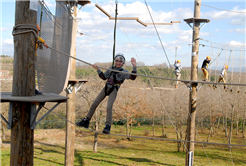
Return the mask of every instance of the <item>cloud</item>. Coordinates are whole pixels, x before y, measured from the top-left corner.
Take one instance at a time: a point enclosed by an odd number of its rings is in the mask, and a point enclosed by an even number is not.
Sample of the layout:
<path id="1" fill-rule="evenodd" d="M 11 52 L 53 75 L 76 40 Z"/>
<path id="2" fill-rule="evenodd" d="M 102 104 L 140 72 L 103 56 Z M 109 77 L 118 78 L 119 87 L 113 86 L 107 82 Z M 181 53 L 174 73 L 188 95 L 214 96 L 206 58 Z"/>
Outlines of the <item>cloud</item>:
<path id="1" fill-rule="evenodd" d="M 231 41 L 227 43 L 229 44 L 227 45 L 238 47 L 242 46 L 240 47 L 243 47 L 244 46 L 245 48 L 246 44 L 238 41 Z"/>
<path id="2" fill-rule="evenodd" d="M 13 41 L 13 39 L 6 39 L 2 42 L 5 44 L 14 44 Z"/>
<path id="3" fill-rule="evenodd" d="M 10 29 L 6 27 L 0 27 L 0 31 L 6 31 Z"/>
<path id="4" fill-rule="evenodd" d="M 239 29 L 240 28 L 236 29 L 230 29 L 226 31 L 230 33 L 234 32 L 238 33 L 245 34 L 246 29 L 245 28 Z"/>
<path id="5" fill-rule="evenodd" d="M 234 7 L 231 11 L 219 11 L 215 9 L 216 10 L 211 11 L 211 10 L 207 12 L 201 14 L 203 18 L 204 17 L 209 18 L 211 22 L 212 21 L 217 21 L 222 20 L 231 19 L 230 22 L 231 25 L 243 25 L 241 26 L 245 25 L 245 14 L 243 13 L 237 13 L 240 12 L 246 12 L 246 9 L 238 9 L 239 7 L 238 6 Z M 235 11 L 237 12 L 232 12 Z"/>

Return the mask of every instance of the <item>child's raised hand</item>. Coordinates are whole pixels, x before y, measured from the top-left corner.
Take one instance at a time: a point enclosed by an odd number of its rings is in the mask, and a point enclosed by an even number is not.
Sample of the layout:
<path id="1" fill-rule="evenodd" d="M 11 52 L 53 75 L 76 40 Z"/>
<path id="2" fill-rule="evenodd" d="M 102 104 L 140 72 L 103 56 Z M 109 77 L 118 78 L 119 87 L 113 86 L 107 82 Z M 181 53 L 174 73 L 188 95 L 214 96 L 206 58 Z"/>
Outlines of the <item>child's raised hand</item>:
<path id="1" fill-rule="evenodd" d="M 136 67 L 137 63 L 136 64 L 136 59 L 135 58 L 131 58 L 131 65 L 132 63 L 133 67 Z"/>

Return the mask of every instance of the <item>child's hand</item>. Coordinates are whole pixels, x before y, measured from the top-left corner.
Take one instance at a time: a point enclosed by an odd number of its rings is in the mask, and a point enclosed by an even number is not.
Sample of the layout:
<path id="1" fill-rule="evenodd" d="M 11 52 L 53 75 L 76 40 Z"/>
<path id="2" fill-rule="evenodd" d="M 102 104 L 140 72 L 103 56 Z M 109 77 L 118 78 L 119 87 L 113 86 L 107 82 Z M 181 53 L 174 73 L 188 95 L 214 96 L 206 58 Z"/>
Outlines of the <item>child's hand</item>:
<path id="1" fill-rule="evenodd" d="M 136 64 L 136 59 L 135 58 L 131 58 L 131 62 L 134 68 L 135 66 L 136 68 L 137 62 Z"/>
<path id="2" fill-rule="evenodd" d="M 95 69 L 99 70 L 99 68 L 94 64 L 91 66 Z"/>
<path id="3" fill-rule="evenodd" d="M 44 46 L 45 46 L 47 50 L 48 46 L 46 42 L 44 42 Z"/>

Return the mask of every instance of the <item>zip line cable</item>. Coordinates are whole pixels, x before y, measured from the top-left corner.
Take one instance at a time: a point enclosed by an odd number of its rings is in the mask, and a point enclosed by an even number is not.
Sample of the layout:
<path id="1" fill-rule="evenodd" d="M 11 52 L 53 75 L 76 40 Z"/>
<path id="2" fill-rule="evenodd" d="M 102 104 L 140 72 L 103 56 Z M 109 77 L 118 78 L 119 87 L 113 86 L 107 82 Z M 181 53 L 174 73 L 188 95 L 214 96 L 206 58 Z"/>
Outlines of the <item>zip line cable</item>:
<path id="1" fill-rule="evenodd" d="M 207 5 L 206 5 L 202 3 L 201 4 L 201 5 L 205 6 L 216 9 L 229 12 L 239 13 L 246 14 L 246 12 L 242 12 L 229 10 L 222 9 L 214 7 Z"/>
<path id="2" fill-rule="evenodd" d="M 169 78 L 160 77 L 147 75 L 138 74 L 132 73 L 121 71 L 116 70 L 108 68 L 97 66 L 98 68 L 111 71 L 120 73 L 133 75 L 138 76 L 153 78 L 166 80 L 175 81 L 179 81 L 187 83 L 197 83 L 210 84 L 215 82 L 211 82 L 197 81 L 185 80 Z M 82 60 L 74 57 L 62 52 L 55 49 L 51 47 L 47 47 L 50 48 L 52 50 L 62 54 L 71 58 L 76 59 L 76 60 L 84 63 L 88 65 L 92 66 L 92 64 L 88 62 Z M 226 83 L 217 83 L 215 84 L 226 85 L 242 86 L 246 86 L 246 84 L 238 84 L 232 83 L 234 84 Z"/>
<path id="3" fill-rule="evenodd" d="M 172 139 L 158 138 L 152 137 L 136 136 L 131 136 L 130 137 L 134 138 L 140 138 L 144 139 L 159 140 L 165 141 L 182 142 L 186 142 L 197 143 L 201 143 L 211 145 L 217 145 L 226 146 L 230 145 L 231 146 L 242 147 L 246 147 L 246 145 L 232 144 L 216 143 L 206 142 L 194 141 L 180 140 Z M 92 131 L 92 132 L 97 133 L 103 134 L 105 133 L 102 133 L 102 132 L 91 129 L 78 126 L 74 123 L 70 121 L 62 116 L 52 111 L 51 111 L 52 113 L 72 124 L 80 128 Z M 106 135 L 118 136 L 123 137 L 129 137 L 129 136 L 127 135 L 117 134 L 104 134 Z M 44 107 L 42 108 L 44 108 L 48 110 L 49 110 L 48 108 Z"/>
<path id="4" fill-rule="evenodd" d="M 209 66 L 219 57 L 223 50 L 222 48 L 221 51 L 218 55 L 209 65 Z"/>
<path id="5" fill-rule="evenodd" d="M 158 32 L 155 24 L 153 18 L 151 14 L 147 3 L 146 0 L 144 0 L 147 8 L 152 21 L 156 31 L 158 37 L 162 47 L 165 55 L 169 64 L 170 68 L 172 68 L 171 64 L 170 63 L 167 55 L 164 47 L 162 41 Z"/>

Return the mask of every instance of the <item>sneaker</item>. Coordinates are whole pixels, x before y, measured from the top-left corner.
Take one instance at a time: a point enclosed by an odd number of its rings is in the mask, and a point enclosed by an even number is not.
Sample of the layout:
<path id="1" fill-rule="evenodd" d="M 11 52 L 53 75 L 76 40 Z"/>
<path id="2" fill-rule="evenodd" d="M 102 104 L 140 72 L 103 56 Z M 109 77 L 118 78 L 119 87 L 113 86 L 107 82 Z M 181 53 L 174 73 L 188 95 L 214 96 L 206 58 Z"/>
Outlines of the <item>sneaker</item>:
<path id="1" fill-rule="evenodd" d="M 35 90 L 35 94 L 38 94 L 39 95 L 43 93 L 41 92 L 36 89 Z"/>
<path id="2" fill-rule="evenodd" d="M 240 93 L 241 90 L 238 90 L 237 93 Z"/>
<path id="3" fill-rule="evenodd" d="M 82 121 L 78 122 L 76 122 L 76 125 L 82 127 L 88 128 L 89 126 L 90 120 L 88 118 L 84 118 Z"/>
<path id="4" fill-rule="evenodd" d="M 218 87 L 215 85 L 213 85 L 213 89 L 216 89 Z"/>
<path id="5" fill-rule="evenodd" d="M 175 85 L 175 89 L 176 88 L 179 86 Z"/>
<path id="6" fill-rule="evenodd" d="M 231 92 L 234 90 L 230 89 L 230 93 Z"/>
<path id="7" fill-rule="evenodd" d="M 227 93 L 227 88 L 225 87 L 224 88 L 224 89 Z"/>
<path id="8" fill-rule="evenodd" d="M 103 129 L 103 133 L 108 134 L 110 134 L 111 125 L 105 125 L 107 126 Z"/>

